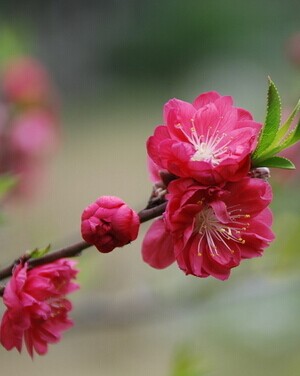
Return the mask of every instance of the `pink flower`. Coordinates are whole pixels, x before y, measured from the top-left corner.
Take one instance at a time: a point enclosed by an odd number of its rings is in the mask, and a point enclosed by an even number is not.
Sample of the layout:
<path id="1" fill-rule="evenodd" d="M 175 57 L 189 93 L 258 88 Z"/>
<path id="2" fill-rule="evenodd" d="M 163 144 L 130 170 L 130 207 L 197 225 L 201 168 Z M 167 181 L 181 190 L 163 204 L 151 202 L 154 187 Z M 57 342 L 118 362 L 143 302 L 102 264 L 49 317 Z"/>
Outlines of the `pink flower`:
<path id="1" fill-rule="evenodd" d="M 3 77 L 2 89 L 6 100 L 16 103 L 29 105 L 47 103 L 50 97 L 52 97 L 53 91 L 48 74 L 44 67 L 35 59 L 28 57 L 21 58 L 11 61 L 4 72 Z"/>
<path id="2" fill-rule="evenodd" d="M 222 280 L 228 279 L 232 268 L 238 266 L 242 259 L 253 258 L 261 255 L 263 251 L 269 244 L 273 240 L 274 236 L 270 228 L 272 221 L 272 214 L 267 207 L 272 200 L 271 186 L 263 180 L 245 177 L 238 182 L 227 183 L 220 187 L 208 187 L 202 186 L 192 179 L 187 178 L 177 179 L 169 184 L 168 204 L 164 219 L 154 223 L 145 236 L 142 253 L 145 261 L 155 268 L 166 267 L 176 259 L 179 266 L 186 274 L 190 274 L 200 277 L 206 277 L 210 275 Z"/>
<path id="3" fill-rule="evenodd" d="M 2 133 L 0 129 L 0 173 L 6 173 L 16 175 L 18 182 L 14 189 L 10 194 L 10 198 L 18 196 L 21 197 L 28 197 L 32 196 L 41 181 L 43 180 L 45 168 L 45 164 L 50 156 L 57 148 L 59 140 L 59 131 L 56 117 L 48 111 L 40 109 L 32 109 L 18 115 L 7 127 L 3 127 Z"/>
<path id="4" fill-rule="evenodd" d="M 287 41 L 286 44 L 286 50 L 287 58 L 298 68 L 300 68 L 300 32 L 298 31 L 290 36 Z"/>
<path id="5" fill-rule="evenodd" d="M 137 213 L 127 206 L 126 203 L 117 197 L 111 196 L 102 196 L 84 210 L 82 214 L 81 231 L 83 239 L 88 243 L 95 245 L 100 252 L 107 253 L 112 251 L 116 247 L 121 247 L 136 239 L 138 234 L 140 222 Z"/>
<path id="6" fill-rule="evenodd" d="M 39 110 L 36 109 L 22 113 L 11 123 L 11 139 L 12 149 L 19 153 L 39 158 L 42 156 L 54 151 L 58 142 L 58 122 L 54 115 L 53 115 L 47 111 L 41 109 Z"/>
<path id="7" fill-rule="evenodd" d="M 21 353 L 23 340 L 31 357 L 33 357 L 34 351 L 41 355 L 45 354 L 48 349 L 48 343 L 57 343 L 61 338 L 61 333 L 73 326 L 73 322 L 69 319 L 68 314 L 72 307 L 71 302 L 64 297 L 80 287 L 72 281 L 76 276 L 77 272 L 74 268 L 74 262 L 65 259 L 61 259 L 52 263 L 28 270 L 27 264 L 23 265 L 19 264 L 14 270 L 11 279 L 6 285 L 3 300 L 7 308 L 2 319 L 0 331 L 0 340 L 2 345 L 8 350 L 15 348 Z"/>
<path id="8" fill-rule="evenodd" d="M 164 117 L 165 125 L 157 126 L 153 135 L 148 139 L 147 148 L 149 156 L 160 169 L 165 169 L 178 177 L 192 177 L 202 184 L 207 185 L 218 184 L 225 181 L 237 181 L 248 173 L 250 166 L 250 154 L 255 148 L 261 125 L 253 120 L 251 114 L 246 110 L 234 107 L 232 98 L 228 96 L 222 96 L 216 92 L 210 92 L 199 95 L 192 104 L 176 99 L 170 100 L 164 107 Z"/>
<path id="9" fill-rule="evenodd" d="M 28 56 L 10 61 L 3 73 L 2 82 L 2 89 L 5 107 L 0 109 L 0 174 L 16 175 L 18 183 L 10 193 L 8 199 L 19 197 L 26 198 L 33 196 L 43 176 L 45 158 L 55 151 L 59 141 L 58 112 L 57 96 L 47 71 L 39 62 Z"/>

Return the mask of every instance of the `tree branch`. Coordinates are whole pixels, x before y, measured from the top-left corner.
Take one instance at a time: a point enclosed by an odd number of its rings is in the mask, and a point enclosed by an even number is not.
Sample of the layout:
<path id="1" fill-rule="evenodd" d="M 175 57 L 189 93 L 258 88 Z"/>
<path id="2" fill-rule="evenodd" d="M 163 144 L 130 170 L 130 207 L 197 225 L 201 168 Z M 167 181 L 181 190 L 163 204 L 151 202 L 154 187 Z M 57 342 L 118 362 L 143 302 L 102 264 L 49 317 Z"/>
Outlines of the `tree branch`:
<path id="1" fill-rule="evenodd" d="M 84 241 L 79 242 L 71 245 L 51 252 L 39 258 L 28 259 L 28 256 L 24 255 L 10 264 L 10 265 L 0 270 L 0 281 L 11 276 L 14 266 L 21 262 L 27 261 L 30 269 L 31 268 L 49 263 L 62 258 L 66 258 L 75 257 L 79 255 L 84 250 L 92 246 L 92 245 Z M 166 208 L 167 203 L 166 201 L 158 205 L 149 209 L 145 209 L 141 210 L 138 214 L 141 222 L 142 223 L 162 215 Z M 0 288 L 0 296 L 3 296 L 5 286 Z"/>

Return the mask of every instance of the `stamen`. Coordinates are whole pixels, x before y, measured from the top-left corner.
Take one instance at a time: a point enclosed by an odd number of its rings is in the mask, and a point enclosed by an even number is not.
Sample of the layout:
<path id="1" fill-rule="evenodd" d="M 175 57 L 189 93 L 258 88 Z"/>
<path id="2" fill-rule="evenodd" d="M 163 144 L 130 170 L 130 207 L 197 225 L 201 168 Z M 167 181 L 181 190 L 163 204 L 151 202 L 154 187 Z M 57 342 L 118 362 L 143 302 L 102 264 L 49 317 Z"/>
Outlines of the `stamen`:
<path id="1" fill-rule="evenodd" d="M 229 145 L 233 139 L 231 136 L 229 139 L 227 133 L 220 134 L 218 127 L 222 118 L 221 116 L 216 126 L 209 126 L 205 135 L 203 134 L 198 134 L 195 125 L 194 119 L 189 119 L 192 125 L 189 129 L 190 132 L 188 132 L 186 127 L 185 130 L 180 122 L 174 126 L 181 131 L 186 138 L 189 143 L 191 143 L 194 148 L 195 152 L 190 159 L 192 161 L 205 161 L 210 163 L 214 166 L 218 165 L 225 157 L 224 154 L 228 153 Z M 228 140 L 220 146 L 220 143 L 224 141 L 224 138 Z"/>
<path id="2" fill-rule="evenodd" d="M 246 218 L 247 215 L 241 214 L 230 216 L 231 222 L 228 224 L 224 224 L 219 222 L 212 208 L 208 206 L 201 210 L 196 218 L 194 232 L 199 234 L 200 236 L 197 249 L 198 256 L 202 256 L 201 247 L 202 249 L 202 243 L 205 238 L 208 249 L 212 257 L 218 256 L 218 250 L 215 241 L 221 242 L 228 250 L 232 254 L 235 252 L 229 245 L 227 242 L 232 241 L 239 244 L 244 244 L 246 243 L 245 239 L 241 236 L 242 232 L 246 231 L 250 224 L 238 221 L 237 218 Z M 241 208 L 234 208 L 229 214 L 233 212 L 241 212 Z M 199 201 L 202 203 L 202 200 Z"/>

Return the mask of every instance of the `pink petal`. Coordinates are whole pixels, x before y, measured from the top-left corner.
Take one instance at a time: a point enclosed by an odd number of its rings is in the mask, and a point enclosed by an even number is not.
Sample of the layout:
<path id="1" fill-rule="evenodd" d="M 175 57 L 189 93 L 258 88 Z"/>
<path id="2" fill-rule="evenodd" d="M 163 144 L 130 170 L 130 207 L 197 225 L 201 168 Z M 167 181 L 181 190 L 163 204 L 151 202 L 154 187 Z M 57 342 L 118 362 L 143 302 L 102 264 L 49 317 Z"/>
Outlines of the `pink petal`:
<path id="1" fill-rule="evenodd" d="M 172 264 L 175 260 L 172 237 L 168 231 L 166 231 L 164 220 L 161 218 L 153 222 L 150 227 L 144 238 L 142 245 L 142 254 L 143 260 L 151 266 L 157 269 L 162 269 L 167 267 Z"/>
<path id="2" fill-rule="evenodd" d="M 10 350 L 15 347 L 19 352 L 21 352 L 22 346 L 23 330 L 15 325 L 14 326 L 14 322 L 10 319 L 8 311 L 7 310 L 4 314 L 1 322 L 0 341 L 3 346 L 6 350 Z"/>
<path id="3" fill-rule="evenodd" d="M 222 223 L 226 223 L 231 222 L 231 219 L 227 211 L 227 209 L 226 205 L 223 201 L 217 200 L 219 201 L 214 201 L 210 203 L 210 205 L 213 209 L 214 213 L 218 220 Z"/>
<path id="4" fill-rule="evenodd" d="M 214 91 L 210 91 L 210 92 L 203 93 L 197 97 L 196 98 L 193 103 L 193 106 L 197 109 L 201 108 L 210 103 L 214 103 L 219 97 L 220 99 L 220 95 L 218 92 Z"/>
<path id="5" fill-rule="evenodd" d="M 160 157 L 158 152 L 160 145 L 164 140 L 168 140 L 170 139 L 170 135 L 168 130 L 166 126 L 156 126 L 154 133 L 154 135 L 148 138 L 147 143 L 147 151 L 149 156 L 153 161 L 155 163 L 159 166 L 161 167 L 160 162 Z"/>
<path id="6" fill-rule="evenodd" d="M 162 169 L 148 156 L 147 157 L 147 162 L 149 174 L 151 182 L 156 183 L 157 183 L 161 182 L 161 178 L 159 173 Z"/>
<path id="7" fill-rule="evenodd" d="M 238 120 L 252 120 L 253 118 L 251 114 L 251 113 L 246 110 L 241 108 L 237 108 L 238 118 Z"/>
<path id="8" fill-rule="evenodd" d="M 198 135 L 202 135 L 206 136 L 207 135 L 212 134 L 212 129 L 215 128 L 219 121 L 219 114 L 215 104 L 211 103 L 199 109 L 196 113 L 194 118 L 194 122 L 196 130 Z"/>
<path id="9" fill-rule="evenodd" d="M 168 101 L 164 106 L 163 112 L 163 116 L 165 124 L 172 128 L 174 131 L 174 126 L 180 123 L 183 126 L 190 126 L 192 122 L 190 122 L 193 118 L 196 111 L 193 105 L 187 102 L 175 98 Z"/>

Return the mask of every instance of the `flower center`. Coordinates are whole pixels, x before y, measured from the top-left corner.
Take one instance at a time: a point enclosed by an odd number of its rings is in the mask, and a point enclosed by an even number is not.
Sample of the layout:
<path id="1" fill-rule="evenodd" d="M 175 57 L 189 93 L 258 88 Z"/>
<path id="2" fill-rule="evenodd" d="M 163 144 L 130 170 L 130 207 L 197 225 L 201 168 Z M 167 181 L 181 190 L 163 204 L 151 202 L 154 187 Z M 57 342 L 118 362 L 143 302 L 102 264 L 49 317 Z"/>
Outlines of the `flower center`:
<path id="1" fill-rule="evenodd" d="M 194 233 L 198 233 L 200 237 L 198 244 L 198 255 L 202 257 L 201 246 L 203 241 L 205 238 L 209 251 L 212 256 L 219 256 L 216 244 L 217 241 L 222 243 L 232 254 L 235 251 L 229 246 L 231 241 L 241 244 L 245 244 L 245 240 L 241 236 L 241 232 L 246 231 L 250 224 L 249 223 L 241 222 L 241 219 L 250 218 L 250 214 L 242 214 L 242 209 L 236 208 L 240 205 L 236 205 L 235 207 L 231 207 L 231 209 L 228 213 L 231 220 L 231 224 L 222 224 L 217 218 L 212 208 L 208 206 L 199 212 L 196 217 L 195 224 Z"/>
<path id="2" fill-rule="evenodd" d="M 213 166 L 217 166 L 225 158 L 228 153 L 228 146 L 232 140 L 232 138 L 228 139 L 228 135 L 225 133 L 220 134 L 219 130 L 215 127 L 209 127 L 205 135 L 203 134 L 199 135 L 194 125 L 194 119 L 191 119 L 192 126 L 190 128 L 190 134 L 187 133 L 180 123 L 175 126 L 176 128 L 180 129 L 190 143 L 193 145 L 195 152 L 190 159 L 192 161 L 203 161 L 211 163 Z M 225 140 L 227 137 L 227 141 Z"/>
<path id="3" fill-rule="evenodd" d="M 51 297 L 45 300 L 49 306 L 51 310 L 49 314 L 50 319 L 51 318 L 54 318 L 60 315 L 62 314 L 60 313 L 66 312 L 66 309 L 64 296 L 60 296 L 58 297 Z"/>

